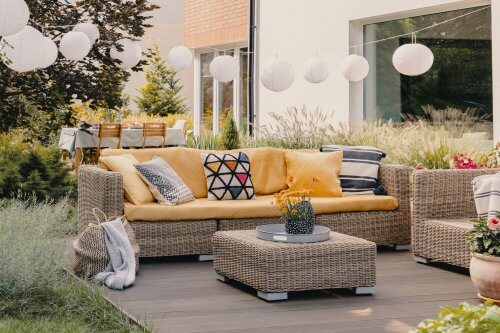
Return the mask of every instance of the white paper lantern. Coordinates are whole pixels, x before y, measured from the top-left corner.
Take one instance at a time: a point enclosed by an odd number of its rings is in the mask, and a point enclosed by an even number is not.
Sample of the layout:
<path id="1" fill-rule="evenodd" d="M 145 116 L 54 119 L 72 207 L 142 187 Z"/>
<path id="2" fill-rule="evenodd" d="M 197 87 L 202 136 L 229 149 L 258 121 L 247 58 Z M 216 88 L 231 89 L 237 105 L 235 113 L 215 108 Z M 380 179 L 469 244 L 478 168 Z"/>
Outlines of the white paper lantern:
<path id="1" fill-rule="evenodd" d="M 361 56 L 353 54 L 346 57 L 343 61 L 341 65 L 341 71 L 343 75 L 347 80 L 352 81 L 360 81 L 364 79 L 368 75 L 370 67 L 367 59 Z"/>
<path id="2" fill-rule="evenodd" d="M 27 24 L 30 16 L 29 9 L 27 5 L 24 0 L 0 0 L 0 36 L 9 36 L 17 33 L 21 31 Z"/>
<path id="3" fill-rule="evenodd" d="M 129 69 L 134 67 L 141 61 L 142 55 L 142 50 L 138 43 L 129 39 L 121 39 L 115 43 L 121 45 L 122 51 L 119 51 L 117 47 L 113 46 L 110 51 L 110 55 L 113 59 L 121 61 L 119 62 L 121 63 L 115 62 L 116 66 L 122 69 Z"/>
<path id="4" fill-rule="evenodd" d="M 293 83 L 295 78 L 293 66 L 287 61 L 279 59 L 274 59 L 269 65 L 265 67 L 261 75 L 261 81 L 264 86 L 268 89 L 275 92 L 280 92 L 285 90 L 289 88 Z"/>
<path id="5" fill-rule="evenodd" d="M 100 33 L 98 28 L 95 24 L 89 23 L 78 23 L 73 29 L 73 31 L 83 32 L 87 35 L 89 39 L 92 44 L 96 43 L 97 41 L 100 37 Z"/>
<path id="6" fill-rule="evenodd" d="M 431 50 L 425 45 L 417 43 L 410 44 L 405 44 L 401 46 L 394 52 L 392 61 L 396 70 L 402 74 L 409 76 L 417 76 L 425 73 L 432 67 L 434 60 L 434 56 Z"/>
<path id="7" fill-rule="evenodd" d="M 43 35 L 37 30 L 29 26 L 26 26 L 19 32 L 11 36 L 3 37 L 3 42 L 6 44 L 2 52 L 7 61 L 4 60 L 6 65 L 10 68 L 18 72 L 26 72 L 34 70 L 39 66 L 40 60 L 43 55 L 45 47 L 45 43 Z"/>
<path id="8" fill-rule="evenodd" d="M 230 82 L 237 76 L 238 72 L 238 64 L 235 58 L 231 56 L 227 55 L 222 55 L 224 56 L 219 56 L 214 59 L 211 63 L 209 68 L 210 72 L 214 78 L 218 81 L 222 83 Z"/>
<path id="9" fill-rule="evenodd" d="M 59 49 L 60 51 L 66 59 L 74 61 L 79 61 L 83 59 L 87 56 L 91 49 L 92 45 L 89 39 L 85 33 L 77 31 L 70 31 L 63 36 L 60 42 Z"/>
<path id="10" fill-rule="evenodd" d="M 54 64 L 57 59 L 58 55 L 58 50 L 57 46 L 50 38 L 46 37 L 44 37 L 44 46 L 43 53 L 40 59 L 39 68 L 46 68 Z"/>
<path id="11" fill-rule="evenodd" d="M 327 63 L 325 60 L 315 57 L 317 58 L 312 58 L 306 61 L 303 71 L 303 75 L 305 79 L 309 82 L 314 83 L 320 83 L 327 79 L 329 75 L 329 72 Z"/>
<path id="12" fill-rule="evenodd" d="M 171 49 L 168 55 L 168 62 L 171 68 L 177 71 L 183 70 L 191 65 L 193 58 L 192 52 L 184 46 L 180 45 L 175 47 Z"/>

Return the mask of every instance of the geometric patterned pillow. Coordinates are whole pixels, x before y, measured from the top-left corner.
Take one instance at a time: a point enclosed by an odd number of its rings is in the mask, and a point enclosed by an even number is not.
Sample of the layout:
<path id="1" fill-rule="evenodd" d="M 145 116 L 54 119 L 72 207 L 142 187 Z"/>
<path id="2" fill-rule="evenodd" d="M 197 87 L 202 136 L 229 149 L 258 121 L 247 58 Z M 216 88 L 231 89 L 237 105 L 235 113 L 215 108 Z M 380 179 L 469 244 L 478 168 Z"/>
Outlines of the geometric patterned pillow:
<path id="1" fill-rule="evenodd" d="M 159 157 L 154 157 L 151 161 L 134 165 L 142 179 L 147 183 L 150 190 L 159 203 L 172 206 L 195 200 L 190 190 L 165 160 Z"/>
<path id="2" fill-rule="evenodd" d="M 248 156 L 242 152 L 231 154 L 201 154 L 207 182 L 208 196 L 208 200 L 247 200 L 255 198 L 254 187 L 251 180 L 250 167 L 250 162 Z"/>

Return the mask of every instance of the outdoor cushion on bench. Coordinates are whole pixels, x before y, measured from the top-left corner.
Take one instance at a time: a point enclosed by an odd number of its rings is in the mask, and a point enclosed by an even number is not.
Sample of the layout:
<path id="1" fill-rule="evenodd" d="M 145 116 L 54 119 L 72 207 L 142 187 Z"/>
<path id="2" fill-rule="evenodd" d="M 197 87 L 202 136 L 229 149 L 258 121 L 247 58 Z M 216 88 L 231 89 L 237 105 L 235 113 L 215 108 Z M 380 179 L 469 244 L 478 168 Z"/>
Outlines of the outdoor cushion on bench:
<path id="1" fill-rule="evenodd" d="M 177 206 L 167 206 L 155 203 L 139 205 L 134 205 L 128 202 L 125 203 L 125 215 L 128 221 L 172 221 L 195 220 L 224 219 L 268 218 L 279 217 L 280 213 L 276 207 L 272 205 L 275 197 L 271 195 L 259 196 L 254 200 L 212 201 L 205 198 L 200 199 Z M 389 196 L 362 195 L 360 196 L 351 196 L 332 198 L 312 198 L 312 204 L 316 214 L 322 214 L 346 212 L 391 211 L 398 209 L 398 201 L 395 197 Z M 359 223 L 363 223 L 362 219 Z"/>

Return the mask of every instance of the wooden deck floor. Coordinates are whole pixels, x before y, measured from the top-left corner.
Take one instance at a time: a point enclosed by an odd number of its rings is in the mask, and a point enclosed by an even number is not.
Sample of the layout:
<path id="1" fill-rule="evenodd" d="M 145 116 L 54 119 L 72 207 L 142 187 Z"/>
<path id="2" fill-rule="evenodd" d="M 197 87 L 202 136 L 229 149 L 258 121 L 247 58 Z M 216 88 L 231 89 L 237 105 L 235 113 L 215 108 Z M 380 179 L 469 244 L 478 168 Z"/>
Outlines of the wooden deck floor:
<path id="1" fill-rule="evenodd" d="M 257 298 L 254 290 L 235 284 L 226 285 L 216 280 L 211 262 L 196 262 L 193 258 L 159 259 L 152 261 L 141 262 L 141 269 L 134 286 L 124 291 L 106 291 L 107 296 L 135 318 L 146 322 L 159 332 L 291 332 L 406 332 L 423 319 L 437 316 L 441 306 L 456 305 L 463 301 L 477 303 L 474 288 L 466 271 L 445 267 L 427 266 L 413 262 L 410 252 L 379 251 L 377 262 L 377 294 L 372 296 L 356 296 L 347 290 L 336 290 L 292 293 L 288 301 L 269 303 Z"/>

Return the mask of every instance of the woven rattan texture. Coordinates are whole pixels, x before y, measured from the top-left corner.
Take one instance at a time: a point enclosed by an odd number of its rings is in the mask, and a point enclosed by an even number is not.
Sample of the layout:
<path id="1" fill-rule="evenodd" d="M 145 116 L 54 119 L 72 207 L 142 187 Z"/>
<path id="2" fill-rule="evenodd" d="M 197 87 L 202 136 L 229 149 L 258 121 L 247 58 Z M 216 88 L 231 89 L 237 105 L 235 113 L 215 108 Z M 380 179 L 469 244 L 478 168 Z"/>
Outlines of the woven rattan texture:
<path id="1" fill-rule="evenodd" d="M 389 194 L 398 198 L 399 206 L 398 210 L 385 212 L 364 212 L 317 215 L 317 224 L 330 227 L 334 231 L 366 239 L 381 245 L 408 244 L 410 240 L 410 169 L 404 166 L 394 165 L 380 165 L 380 179 Z M 253 219 L 193 221 L 166 222 L 130 222 L 141 249 L 141 257 L 153 257 L 211 253 L 211 236 L 217 230 L 240 230 L 253 229 L 258 225 L 283 222 L 278 218 L 271 219 Z M 118 216 L 123 214 L 123 180 L 120 174 L 111 172 L 92 166 L 82 166 L 79 173 L 78 204 L 78 215 L 79 231 L 81 232 L 95 219 L 92 213 L 92 208 L 99 208 L 109 216 Z"/>
<path id="2" fill-rule="evenodd" d="M 331 239 L 325 242 L 305 244 L 289 244 L 264 241 L 257 238 L 252 230 L 242 231 L 222 231 L 215 233 L 213 238 L 214 258 L 214 269 L 218 273 L 264 292 L 277 292 L 357 287 L 362 286 L 376 286 L 376 269 L 375 265 L 376 247 L 374 243 L 354 237 L 336 233 L 331 233 Z"/>
<path id="3" fill-rule="evenodd" d="M 464 221 L 477 217 L 473 196 L 472 181 L 476 176 L 495 173 L 500 170 L 496 169 L 481 170 L 421 170 L 413 172 L 413 202 L 412 225 L 412 246 L 415 255 L 432 260 L 468 268 L 470 260 L 470 254 L 469 247 L 466 241 L 467 233 L 471 228 Z"/>

